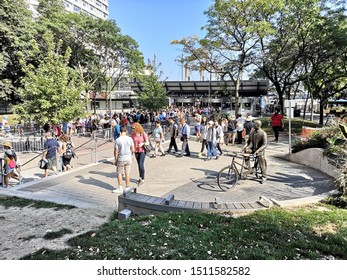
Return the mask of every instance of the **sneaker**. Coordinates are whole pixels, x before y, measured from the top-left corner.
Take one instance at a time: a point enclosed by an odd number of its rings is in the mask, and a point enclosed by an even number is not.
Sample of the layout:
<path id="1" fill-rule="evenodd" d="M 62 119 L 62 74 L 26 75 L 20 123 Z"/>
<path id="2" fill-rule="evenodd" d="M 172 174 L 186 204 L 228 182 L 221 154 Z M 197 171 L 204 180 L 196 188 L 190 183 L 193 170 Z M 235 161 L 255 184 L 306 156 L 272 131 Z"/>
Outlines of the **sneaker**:
<path id="1" fill-rule="evenodd" d="M 4 189 L 9 188 L 9 186 L 3 185 L 2 184 L 2 188 L 6 188 Z"/>
<path id="2" fill-rule="evenodd" d="M 202 152 L 199 152 L 198 154 L 198 158 L 202 158 Z"/>
<path id="3" fill-rule="evenodd" d="M 132 188 L 128 186 L 127 188 L 126 186 L 125 192 L 132 190 L 130 189 Z"/>
<path id="4" fill-rule="evenodd" d="M 261 184 L 262 184 L 266 183 L 267 179 L 266 177 L 262 177 L 262 179 Z"/>
<path id="5" fill-rule="evenodd" d="M 215 160 L 218 160 L 219 156 L 217 156 L 216 155 Z"/>
<path id="6" fill-rule="evenodd" d="M 145 181 L 141 179 L 140 178 L 137 184 L 138 187 L 140 187 L 144 185 L 145 183 Z"/>
<path id="7" fill-rule="evenodd" d="M 161 154 L 162 157 L 166 155 L 164 152 L 163 154 Z"/>
<path id="8" fill-rule="evenodd" d="M 114 193 L 122 193 L 123 192 L 123 188 L 121 187 L 115 189 L 111 192 Z"/>
<path id="9" fill-rule="evenodd" d="M 182 156 L 184 155 L 180 154 L 175 155 L 178 157 L 184 157 Z"/>
<path id="10" fill-rule="evenodd" d="M 205 161 L 207 161 L 211 160 L 211 158 L 206 158 Z"/>
<path id="11" fill-rule="evenodd" d="M 156 155 L 153 154 L 149 157 L 152 158 L 156 158 Z"/>

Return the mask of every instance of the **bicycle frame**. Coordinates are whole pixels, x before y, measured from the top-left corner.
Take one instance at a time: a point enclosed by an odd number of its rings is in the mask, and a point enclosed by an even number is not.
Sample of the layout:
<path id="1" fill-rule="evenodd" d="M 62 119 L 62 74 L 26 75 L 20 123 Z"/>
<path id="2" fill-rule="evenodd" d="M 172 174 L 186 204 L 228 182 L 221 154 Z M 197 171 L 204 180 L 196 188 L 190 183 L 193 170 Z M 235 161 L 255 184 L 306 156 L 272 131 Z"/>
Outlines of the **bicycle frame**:
<path id="1" fill-rule="evenodd" d="M 246 156 L 244 154 L 240 153 L 234 155 L 232 160 L 231 165 L 237 172 L 238 177 L 242 178 L 252 173 L 253 170 L 257 170 L 256 169 L 258 165 L 258 156 L 253 154 L 250 154 L 249 156 L 251 161 L 253 158 L 254 163 L 252 168 L 245 170 L 247 166 L 245 164 L 245 160 Z M 238 155 L 241 155 L 243 159 L 242 158 L 242 163 L 237 162 L 235 159 L 236 159 Z M 237 167 L 237 165 L 241 166 L 241 167 L 240 171 Z"/>

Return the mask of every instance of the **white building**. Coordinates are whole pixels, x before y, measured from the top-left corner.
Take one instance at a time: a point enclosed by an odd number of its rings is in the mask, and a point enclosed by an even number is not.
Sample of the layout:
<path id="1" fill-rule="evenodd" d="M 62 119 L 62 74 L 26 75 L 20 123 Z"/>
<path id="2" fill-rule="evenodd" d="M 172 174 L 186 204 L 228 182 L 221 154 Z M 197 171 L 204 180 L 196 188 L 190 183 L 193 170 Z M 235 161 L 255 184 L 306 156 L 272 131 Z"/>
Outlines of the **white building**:
<path id="1" fill-rule="evenodd" d="M 62 2 L 64 2 L 66 10 L 72 12 L 81 12 L 85 14 L 89 15 L 95 18 L 108 19 L 108 0 L 66 0 Z M 30 9 L 35 13 L 38 5 L 38 0 L 26 0 L 29 4 Z"/>

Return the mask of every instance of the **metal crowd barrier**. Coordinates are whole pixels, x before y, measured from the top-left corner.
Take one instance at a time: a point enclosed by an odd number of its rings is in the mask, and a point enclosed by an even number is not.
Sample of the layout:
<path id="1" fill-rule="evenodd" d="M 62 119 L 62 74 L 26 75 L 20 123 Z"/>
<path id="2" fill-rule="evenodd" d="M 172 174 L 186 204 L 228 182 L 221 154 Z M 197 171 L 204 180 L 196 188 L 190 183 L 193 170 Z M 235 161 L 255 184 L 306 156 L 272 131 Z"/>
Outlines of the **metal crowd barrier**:
<path id="1" fill-rule="evenodd" d="M 44 136 L 28 136 L 26 137 L 18 137 L 6 138 L 1 141 L 2 142 L 10 142 L 13 149 L 17 152 L 27 153 L 34 152 L 43 151 L 44 143 Z"/>

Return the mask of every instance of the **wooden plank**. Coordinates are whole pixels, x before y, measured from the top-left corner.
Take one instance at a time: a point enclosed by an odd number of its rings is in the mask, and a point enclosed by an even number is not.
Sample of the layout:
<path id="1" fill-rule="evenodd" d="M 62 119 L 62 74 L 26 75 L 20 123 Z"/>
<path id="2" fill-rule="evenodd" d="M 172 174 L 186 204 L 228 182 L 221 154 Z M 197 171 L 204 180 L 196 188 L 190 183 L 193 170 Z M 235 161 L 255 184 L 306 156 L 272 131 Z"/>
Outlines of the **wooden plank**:
<path id="1" fill-rule="evenodd" d="M 252 209 L 252 208 L 249 203 L 241 203 L 242 206 L 246 209 Z"/>
<path id="2" fill-rule="evenodd" d="M 194 203 L 195 202 L 190 201 L 187 201 L 186 205 L 184 206 L 187 208 L 195 208 L 193 207 Z"/>
<path id="3" fill-rule="evenodd" d="M 149 199 L 148 198 L 146 195 L 138 194 L 133 193 L 133 194 L 125 196 L 128 198 L 134 200 L 143 201 L 143 202 Z"/>
<path id="4" fill-rule="evenodd" d="M 227 210 L 228 209 L 236 209 L 236 206 L 232 203 L 226 203 Z"/>
<path id="5" fill-rule="evenodd" d="M 150 199 L 146 200 L 146 203 L 152 203 L 159 197 L 151 197 Z"/>
<path id="6" fill-rule="evenodd" d="M 179 201 L 177 205 L 177 207 L 185 207 L 186 201 L 180 200 Z"/>
<path id="7" fill-rule="evenodd" d="M 221 205 L 220 209 L 228 209 L 227 204 L 228 203 L 221 203 Z"/>
<path id="8" fill-rule="evenodd" d="M 202 207 L 202 203 L 200 202 L 194 202 L 193 204 L 193 208 L 197 209 L 201 209 Z"/>
<path id="9" fill-rule="evenodd" d="M 262 205 L 257 202 L 254 202 L 249 204 L 251 205 L 253 209 L 260 209 L 264 208 Z"/>
<path id="10" fill-rule="evenodd" d="M 166 201 L 164 200 L 166 199 L 159 197 L 154 201 L 151 203 L 156 204 L 162 204 Z"/>
<path id="11" fill-rule="evenodd" d="M 244 208 L 241 203 L 233 203 L 235 207 L 235 209 L 244 209 Z"/>
<path id="12" fill-rule="evenodd" d="M 170 206 L 177 206 L 177 205 L 179 202 L 179 200 L 173 200 L 170 204 Z"/>

